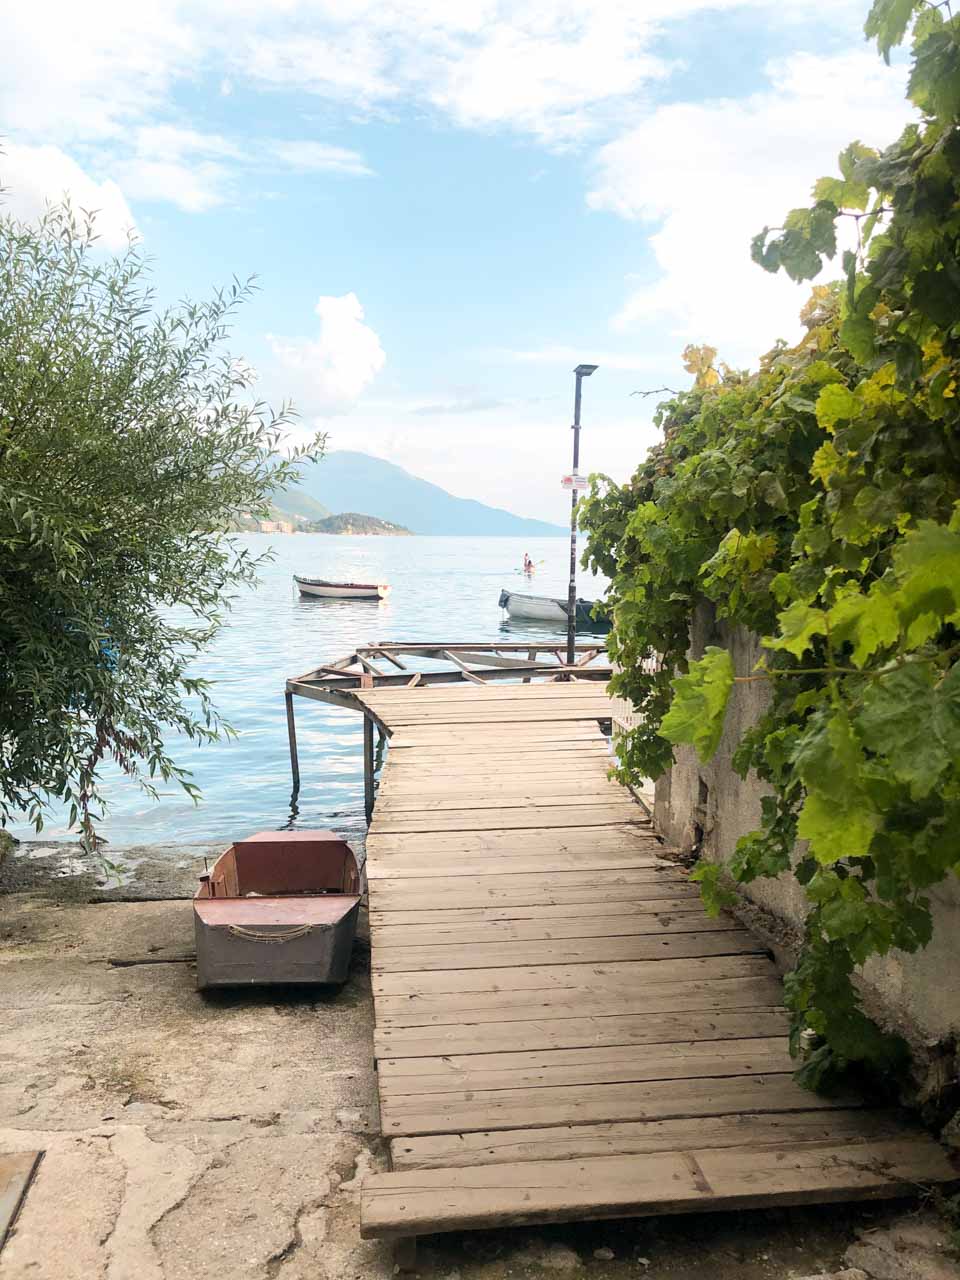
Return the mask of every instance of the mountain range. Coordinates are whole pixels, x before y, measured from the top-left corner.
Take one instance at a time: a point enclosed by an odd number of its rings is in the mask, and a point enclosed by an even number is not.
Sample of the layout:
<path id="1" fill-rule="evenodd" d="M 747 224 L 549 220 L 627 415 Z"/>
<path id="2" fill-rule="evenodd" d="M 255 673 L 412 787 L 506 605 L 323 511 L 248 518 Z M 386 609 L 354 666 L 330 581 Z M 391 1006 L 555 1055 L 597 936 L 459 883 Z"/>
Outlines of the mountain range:
<path id="1" fill-rule="evenodd" d="M 303 463 L 299 480 L 275 496 L 275 507 L 313 521 L 325 515 L 362 512 L 421 534 L 449 535 L 478 535 L 553 536 L 567 532 L 562 526 L 522 516 L 472 500 L 458 497 L 392 463 L 360 452 L 335 450 L 316 462 Z"/>

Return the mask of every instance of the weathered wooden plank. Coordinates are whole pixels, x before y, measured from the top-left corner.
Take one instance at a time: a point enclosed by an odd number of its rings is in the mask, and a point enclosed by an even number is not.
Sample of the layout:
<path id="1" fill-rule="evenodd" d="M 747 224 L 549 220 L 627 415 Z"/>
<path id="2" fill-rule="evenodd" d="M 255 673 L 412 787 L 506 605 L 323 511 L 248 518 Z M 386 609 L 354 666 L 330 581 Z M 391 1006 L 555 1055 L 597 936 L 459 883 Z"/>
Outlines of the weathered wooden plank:
<path id="1" fill-rule="evenodd" d="M 855 1144 L 801 1144 L 786 1147 L 702 1149 L 637 1156 L 618 1156 L 404 1171 L 365 1176 L 361 1202 L 361 1235 L 366 1238 L 402 1233 L 417 1234 L 474 1228 L 694 1211 L 896 1197 L 925 1184 L 952 1181 L 957 1173 L 942 1149 L 929 1139 L 912 1137 Z"/>
<path id="2" fill-rule="evenodd" d="M 507 942 L 576 939 L 730 931 L 741 927 L 728 916 L 708 918 L 699 906 L 692 910 L 675 912 L 667 915 L 647 914 L 614 914 L 609 910 L 601 914 L 533 921 L 488 921 L 470 925 L 408 924 L 388 925 L 371 919 L 371 937 L 376 948 L 389 949 L 426 946 L 463 946 L 474 943 L 486 946 Z"/>
<path id="3" fill-rule="evenodd" d="M 377 830 L 380 835 L 395 832 L 514 830 L 556 827 L 592 827 L 646 820 L 644 812 L 635 802 L 628 800 L 581 808 L 563 806 L 555 808 L 536 806 L 518 809 L 488 807 L 445 811 L 406 816 L 394 814 L 378 816 Z"/>
<path id="4" fill-rule="evenodd" d="M 356 697 L 364 706 L 392 715 L 412 717 L 449 714 L 460 711 L 471 713 L 506 711 L 517 708 L 534 713 L 541 707 L 576 709 L 585 706 L 597 706 L 609 716 L 609 710 L 614 704 L 602 682 L 586 681 L 568 685 L 557 682 L 530 688 L 519 683 L 508 683 L 502 680 L 486 689 L 453 685 L 429 687 L 421 682 L 412 696 L 406 687 L 392 689 L 356 690 Z"/>
<path id="5" fill-rule="evenodd" d="M 501 791 L 492 786 L 485 792 L 452 790 L 448 794 L 427 796 L 413 792 L 409 793 L 381 792 L 377 800 L 380 821 L 393 816 L 406 813 L 441 813 L 452 810 L 463 811 L 465 807 L 482 806 L 486 803 L 496 803 L 499 810 L 510 808 L 532 809 L 609 806 L 610 802 L 632 803 L 625 791 L 618 786 L 599 782 L 586 787 L 558 792 L 554 790 Z"/>
<path id="6" fill-rule="evenodd" d="M 560 761 L 534 767 L 525 762 L 520 773 L 501 766 L 490 766 L 481 760 L 466 769 L 458 762 L 456 772 L 444 773 L 431 766 L 402 766 L 383 769 L 381 776 L 381 791 L 400 787 L 413 792 L 445 794 L 457 790 L 462 792 L 479 791 L 486 793 L 495 788 L 517 791 L 532 787 L 566 790 L 575 786 L 594 787 L 604 784 L 612 788 L 620 785 L 610 777 L 611 762 L 603 755 L 584 758 L 577 754 L 567 763 Z"/>
<path id="7" fill-rule="evenodd" d="M 533 701 L 523 699 L 501 700 L 495 703 L 472 705 L 467 702 L 422 707 L 398 706 L 372 700 L 364 700 L 365 705 L 373 712 L 393 725 L 451 725 L 498 724 L 511 725 L 516 722 L 527 724 L 560 721 L 573 722 L 611 720 L 614 705 L 606 698 L 586 695 L 577 699 L 540 699 Z"/>
<path id="8" fill-rule="evenodd" d="M 595 848 L 604 845 L 643 847 L 647 849 L 662 849 L 648 822 L 613 822 L 600 829 L 582 830 L 572 825 L 566 828 L 548 827 L 526 829 L 519 835 L 511 828 L 446 832 L 400 833 L 380 831 L 376 821 L 367 836 L 367 851 L 401 851 L 412 848 L 435 851 L 447 850 L 495 852 L 504 848 L 524 850 L 555 848 L 560 851 Z M 677 866 L 661 858 L 661 865 L 676 872 Z M 634 806 L 634 812 L 642 812 L 638 806 Z"/>
<path id="9" fill-rule="evenodd" d="M 656 866 L 654 858 L 650 853 L 614 849 L 592 853 L 578 851 L 558 853 L 547 850 L 511 857 L 482 852 L 439 852 L 418 856 L 412 852 L 403 855 L 370 857 L 367 863 L 367 880 L 392 879 L 418 879 L 454 876 L 501 876 L 508 873 L 537 871 L 549 873 L 582 868 L 604 870 L 634 867 L 652 869 Z"/>
<path id="10" fill-rule="evenodd" d="M 516 906 L 532 904 L 587 904 L 599 901 L 649 901 L 683 895 L 698 896 L 699 891 L 680 874 L 665 870 L 659 863 L 654 866 L 553 870 L 545 877 L 542 871 L 506 873 L 496 878 L 455 874 L 447 877 L 437 875 L 430 884 L 421 884 L 408 878 L 382 877 L 370 888 L 370 910 L 427 909 L 431 907 L 466 908 L 494 908 L 501 904 Z"/>
<path id="11" fill-rule="evenodd" d="M 648 1046 L 641 1055 L 635 1045 L 546 1051 L 390 1059 L 378 1062 L 378 1084 L 381 1094 L 391 1098 L 446 1093 L 476 1093 L 499 1090 L 536 1090 L 549 1086 L 567 1086 L 765 1074 L 790 1073 L 796 1067 L 789 1053 L 787 1036 L 705 1042 L 697 1041 Z"/>
<path id="12" fill-rule="evenodd" d="M 493 968 L 521 965 L 683 957 L 764 952 L 764 946 L 745 929 L 734 929 L 726 931 L 712 932 L 673 933 L 662 936 L 639 936 L 575 939 L 555 941 L 497 941 L 488 945 L 480 944 L 394 947 L 377 950 L 372 956 L 372 972 L 387 972 L 438 969 Z"/>
<path id="13" fill-rule="evenodd" d="M 521 751 L 489 746 L 482 758 L 470 760 L 467 768 L 458 753 L 446 754 L 442 747 L 407 750 L 400 745 L 388 751 L 383 774 L 442 776 L 445 772 L 452 772 L 465 779 L 471 776 L 500 778 L 511 777 L 517 754 L 523 755 L 524 768 L 533 775 L 562 772 L 574 777 L 580 767 L 609 768 L 615 763 L 607 740 L 586 740 L 581 743 L 536 743 Z"/>
<path id="14" fill-rule="evenodd" d="M 386 1095 L 381 1092 L 381 1120 L 384 1136 L 392 1136 L 599 1122 L 745 1113 L 762 1113 L 849 1107 L 852 1100 L 812 1094 L 793 1081 L 789 1064 L 786 1072 L 763 1075 L 735 1074 L 709 1079 L 659 1079 L 607 1084 L 595 1083 L 588 1090 L 579 1085 L 512 1089 L 506 1088 L 414 1095 Z"/>
<path id="15" fill-rule="evenodd" d="M 0 1153 L 0 1249 L 1 1249 L 18 1215 L 34 1175 L 44 1153 L 40 1151 L 22 1151 L 10 1153 Z"/>
<path id="16" fill-rule="evenodd" d="M 574 683 L 547 681 L 524 684 L 521 677 L 528 672 L 529 664 L 522 660 L 513 660 L 526 670 L 519 671 L 516 679 L 503 679 L 500 683 L 482 688 L 475 688 L 460 682 L 425 687 L 419 692 L 415 702 L 442 702 L 466 698 L 471 700 L 485 702 L 501 698 L 520 698 L 530 700 L 539 696 L 552 697 L 579 697 L 584 689 L 595 688 L 600 695 L 608 696 L 604 680 Z M 388 699 L 400 702 L 409 702 L 403 686 L 378 686 L 370 690 L 362 690 L 359 695 L 363 700 L 376 699 Z"/>
<path id="17" fill-rule="evenodd" d="M 477 699 L 464 698 L 435 700 L 425 693 L 413 698 L 390 699 L 365 696 L 359 697 L 364 706 L 392 722 L 416 724 L 440 720 L 447 722 L 466 722 L 472 717 L 487 720 L 499 719 L 504 722 L 514 719 L 533 720 L 542 718 L 545 712 L 556 713 L 556 719 L 611 719 L 613 704 L 605 694 L 597 694 L 587 685 L 581 685 L 576 696 L 528 697 L 521 690 L 514 696 Z"/>
<path id="18" fill-rule="evenodd" d="M 761 976 L 747 978 L 652 982 L 646 989 L 634 990 L 625 985 L 592 983 L 586 976 L 582 986 L 559 990 L 494 988 L 464 992 L 453 991 L 378 997 L 376 1007 L 377 1026 L 437 1026 L 463 1024 L 551 1021 L 558 1019 L 594 1019 L 642 1014 L 727 1011 L 781 1007 L 783 993 L 774 978 Z M 577 1047 L 579 1039 L 566 1047 Z"/>
<path id="19" fill-rule="evenodd" d="M 536 1160 L 573 1160 L 581 1158 L 739 1147 L 790 1147 L 806 1143 L 858 1144 L 903 1136 L 906 1130 L 902 1118 L 894 1112 L 819 1109 L 810 1111 L 681 1118 L 430 1135 L 392 1139 L 391 1158 L 394 1169 L 447 1168 Z"/>
<path id="20" fill-rule="evenodd" d="M 399 724 L 392 732 L 391 747 L 396 750 L 414 743 L 427 747 L 452 741 L 473 742 L 484 741 L 504 752 L 512 752 L 516 745 L 525 742 L 539 744 L 543 749 L 554 743 L 609 743 L 596 718 L 575 718 L 545 721 L 513 722 L 507 725 L 495 720 L 482 720 L 475 724 L 466 725 L 459 721 L 426 725 L 419 722 Z"/>
<path id="21" fill-rule="evenodd" d="M 610 721 L 612 713 L 596 705 L 582 707 L 544 708 L 540 711 L 531 712 L 522 708 L 510 712 L 498 714 L 488 710 L 467 715 L 458 712 L 426 717 L 391 716 L 389 712 L 376 712 L 376 718 L 384 722 L 391 732 L 403 728 L 422 740 L 432 732 L 453 733 L 466 738 L 473 738 L 478 730 L 486 730 L 490 735 L 511 736 L 514 728 L 525 728 L 531 736 L 547 736 L 551 726 L 562 729 L 562 737 L 569 738 L 569 729 L 578 724 L 591 728 L 601 721 Z"/>
<path id="22" fill-rule="evenodd" d="M 381 905 L 371 906 L 369 915 L 372 928 L 430 926 L 432 932 L 455 930 L 474 925 L 495 925 L 512 922 L 545 924 L 587 920 L 615 909 L 624 913 L 628 907 L 631 914 L 622 918 L 629 919 L 648 914 L 686 914 L 704 919 L 696 887 L 690 885 L 685 895 L 644 901 L 627 901 L 612 891 L 605 900 L 588 903 L 534 903 L 529 905 L 470 908 L 447 908 L 440 898 L 433 898 L 433 910 L 425 904 L 422 909 L 406 910 L 391 910 Z"/>
<path id="23" fill-rule="evenodd" d="M 516 998 L 520 992 L 537 993 L 537 998 L 545 998 L 572 990 L 580 992 L 615 993 L 621 989 L 635 996 L 661 983 L 674 983 L 677 994 L 685 994 L 691 983 L 734 978 L 755 978 L 776 979 L 777 969 L 767 955 L 742 955 L 683 958 L 672 960 L 620 961 L 603 964 L 568 964 L 514 967 L 495 971 L 472 969 L 379 974 L 371 979 L 376 996 L 416 996 L 419 1000 L 432 994 L 478 992 L 501 999 L 503 1003 L 524 1003 Z M 779 987 L 768 987 L 763 990 L 782 996 Z"/>
<path id="24" fill-rule="evenodd" d="M 508 731 L 504 725 L 495 724 L 467 727 L 452 725 L 410 727 L 394 731 L 390 741 L 390 752 L 399 752 L 416 748 L 418 752 L 428 752 L 432 748 L 455 748 L 464 754 L 479 749 L 496 749 L 500 754 L 517 755 L 526 743 L 547 754 L 564 748 L 572 750 L 593 747 L 609 750 L 609 744 L 599 728 L 588 722 L 562 722 L 555 725 L 547 724 L 511 725 Z"/>
<path id="25" fill-rule="evenodd" d="M 586 760 L 578 756 L 574 765 L 555 764 L 530 768 L 524 765 L 522 776 L 517 776 L 512 769 L 501 766 L 492 769 L 486 764 L 464 771 L 462 764 L 446 772 L 439 768 L 401 767 L 382 771 L 380 782 L 380 796 L 397 794 L 401 791 L 424 795 L 445 795 L 458 791 L 462 794 L 486 793 L 499 788 L 505 793 L 517 792 L 531 787 L 561 789 L 581 787 L 586 789 L 610 782 L 609 774 L 610 762 L 605 756 Z"/>
<path id="26" fill-rule="evenodd" d="M 627 1044 L 665 1043 L 672 1040 L 739 1038 L 749 1034 L 777 1034 L 785 1032 L 789 1023 L 785 1010 L 759 1004 L 748 1007 L 741 996 L 738 1008 L 653 1013 L 650 1009 L 640 1013 L 572 1017 L 568 1011 L 551 1020 L 531 1015 L 531 1021 L 507 1021 L 492 1017 L 471 1023 L 450 1022 L 432 1026 L 379 1026 L 375 1033 L 375 1051 L 378 1058 L 409 1056 L 418 1058 L 446 1054 L 466 1054 Z M 703 997 L 692 997 L 691 1005 L 707 1003 Z M 718 995 L 714 1003 L 721 1003 L 724 997 Z"/>

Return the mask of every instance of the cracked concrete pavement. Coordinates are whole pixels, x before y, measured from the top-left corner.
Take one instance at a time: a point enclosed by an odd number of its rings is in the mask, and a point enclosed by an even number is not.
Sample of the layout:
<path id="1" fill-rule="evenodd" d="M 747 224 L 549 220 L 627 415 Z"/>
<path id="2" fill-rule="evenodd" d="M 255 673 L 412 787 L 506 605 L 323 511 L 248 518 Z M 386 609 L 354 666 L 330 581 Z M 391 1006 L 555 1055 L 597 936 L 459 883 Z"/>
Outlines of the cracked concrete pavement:
<path id="1" fill-rule="evenodd" d="M 350 981 L 339 991 L 270 989 L 201 995 L 194 986 L 192 919 L 188 901 L 77 903 L 60 885 L 0 896 L 0 1150 L 43 1149 L 46 1154 L 0 1262 L 3 1280 L 385 1280 L 395 1274 L 388 1246 L 358 1239 L 358 1192 L 364 1170 L 382 1166 L 372 1054 L 372 1017 L 366 949 L 360 940 Z M 453 1235 L 423 1242 L 419 1272 L 426 1280 L 522 1280 L 570 1271 L 597 1280 L 644 1276 L 684 1280 L 749 1280 L 830 1275 L 855 1266 L 875 1280 L 959 1280 L 939 1223 L 929 1217 L 900 1220 L 892 1208 L 839 1206 L 804 1210 L 716 1215 Z M 896 1270 L 908 1258 L 915 1270 Z"/>

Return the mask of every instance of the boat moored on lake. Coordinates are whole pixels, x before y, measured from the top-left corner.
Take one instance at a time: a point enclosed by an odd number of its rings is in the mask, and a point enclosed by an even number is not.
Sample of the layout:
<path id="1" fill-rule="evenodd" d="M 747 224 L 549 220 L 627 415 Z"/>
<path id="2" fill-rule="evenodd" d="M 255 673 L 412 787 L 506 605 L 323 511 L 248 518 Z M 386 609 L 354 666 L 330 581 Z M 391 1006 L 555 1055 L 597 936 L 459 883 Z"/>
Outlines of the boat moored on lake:
<path id="1" fill-rule="evenodd" d="M 566 627 L 568 616 L 568 604 L 566 600 L 533 595 L 502 589 L 499 600 L 500 607 L 505 609 L 510 619 L 541 622 Z M 576 602 L 576 628 L 601 633 L 609 632 L 611 624 L 607 616 L 593 617 L 596 602 L 578 598 Z"/>
<path id="2" fill-rule="evenodd" d="M 338 582 L 300 576 L 295 574 L 294 579 L 302 597 L 309 597 L 343 599 L 358 599 L 379 600 L 385 598 L 390 589 L 387 584 L 381 584 Z"/>
<path id="3" fill-rule="evenodd" d="M 197 988 L 284 983 L 339 984 L 347 979 L 362 891 L 361 870 L 352 848 L 332 831 L 264 831 L 231 845 L 202 878 L 193 902 L 197 956 Z"/>

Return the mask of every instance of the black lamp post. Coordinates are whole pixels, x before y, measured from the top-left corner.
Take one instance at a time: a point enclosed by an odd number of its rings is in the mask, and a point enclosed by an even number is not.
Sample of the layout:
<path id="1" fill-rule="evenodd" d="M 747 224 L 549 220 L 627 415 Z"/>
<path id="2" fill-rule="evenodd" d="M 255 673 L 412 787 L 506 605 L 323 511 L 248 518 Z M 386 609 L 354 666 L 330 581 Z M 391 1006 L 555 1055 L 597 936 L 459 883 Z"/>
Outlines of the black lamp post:
<path id="1" fill-rule="evenodd" d="M 578 492 L 575 486 L 572 491 L 571 513 L 570 566 L 568 594 L 567 655 L 567 666 L 573 666 L 575 661 L 577 596 L 576 589 L 576 543 L 577 539 L 576 510 Z M 582 379 L 593 374 L 598 366 L 590 364 L 579 364 L 575 370 L 575 387 L 574 420 L 572 428 L 574 432 L 573 461 L 574 487 L 578 469 Z"/>

